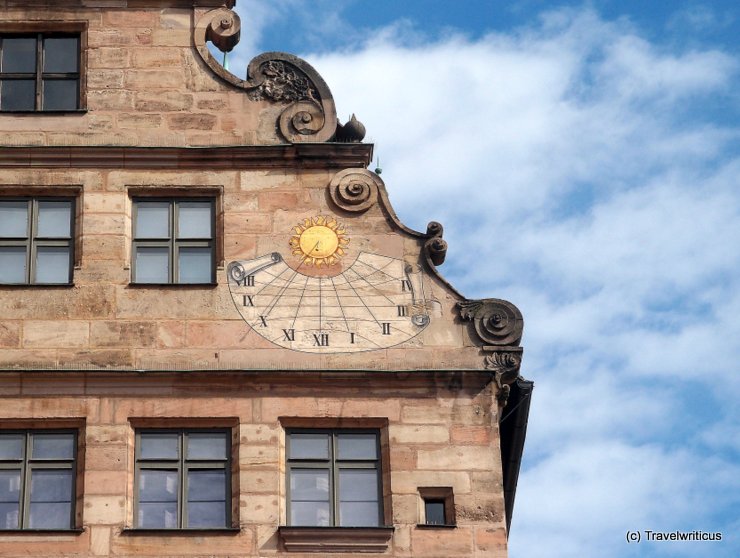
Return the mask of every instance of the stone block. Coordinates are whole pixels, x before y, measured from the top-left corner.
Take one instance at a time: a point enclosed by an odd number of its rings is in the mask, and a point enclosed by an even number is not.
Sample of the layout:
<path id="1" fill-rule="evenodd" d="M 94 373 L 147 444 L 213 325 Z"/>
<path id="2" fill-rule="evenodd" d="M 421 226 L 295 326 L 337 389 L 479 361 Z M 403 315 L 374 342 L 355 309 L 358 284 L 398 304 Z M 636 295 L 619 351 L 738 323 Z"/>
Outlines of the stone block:
<path id="1" fill-rule="evenodd" d="M 207 113 L 189 113 L 187 114 L 173 114 L 167 116 L 167 125 L 170 130 L 213 130 L 217 122 L 217 116 Z"/>
<path id="2" fill-rule="evenodd" d="M 226 348 L 236 348 L 244 345 L 246 337 L 249 333 L 250 328 L 242 319 L 236 320 L 192 321 L 187 323 L 186 346 L 195 348 L 199 347 Z"/>
<path id="3" fill-rule="evenodd" d="M 121 495 L 126 493 L 127 487 L 127 472 L 125 469 L 116 471 L 104 470 L 85 470 L 84 489 L 86 495 Z"/>
<path id="4" fill-rule="evenodd" d="M 457 444 L 486 445 L 490 444 L 491 438 L 491 428 L 484 426 L 469 426 L 455 425 L 450 428 L 450 439 L 453 444 Z"/>
<path id="5" fill-rule="evenodd" d="M 418 425 L 407 425 L 403 426 L 397 425 L 391 425 L 389 429 L 390 437 L 392 443 L 408 444 L 436 444 L 447 443 L 450 439 L 450 435 L 446 426 Z"/>
<path id="6" fill-rule="evenodd" d="M 133 109 L 134 96 L 133 92 L 125 90 L 92 90 L 87 92 L 88 106 L 89 110 L 106 111 L 124 111 Z"/>
<path id="7" fill-rule="evenodd" d="M 412 551 L 414 556 L 422 556 L 426 558 L 444 558 L 463 557 L 468 558 L 473 555 L 474 535 L 472 528 L 458 527 L 454 529 L 437 530 L 425 529 L 413 529 L 412 534 Z"/>
<path id="8" fill-rule="evenodd" d="M 145 112 L 172 111 L 189 110 L 193 104 L 193 95 L 186 93 L 182 93 L 178 91 L 163 91 L 159 92 L 137 91 L 135 94 L 135 99 L 133 104 L 136 110 Z"/>
<path id="9" fill-rule="evenodd" d="M 85 465 L 85 470 L 122 471 L 126 471 L 127 467 L 127 446 L 124 444 L 113 444 L 112 443 L 103 445 L 97 444 L 88 444 L 86 448 Z"/>
<path id="10" fill-rule="evenodd" d="M 28 321 L 24 323 L 23 334 L 23 346 L 27 348 L 55 348 L 86 347 L 89 342 L 89 322 L 85 321 Z"/>
<path id="11" fill-rule="evenodd" d="M 149 130 L 159 128 L 162 126 L 163 119 L 161 114 L 153 113 L 120 113 L 117 117 L 119 127 L 123 129 L 145 129 Z"/>
<path id="12" fill-rule="evenodd" d="M 490 447 L 467 446 L 451 446 L 441 449 L 418 449 L 418 465 L 419 469 L 438 470 L 493 470 L 495 463 L 493 456 L 493 451 Z"/>
<path id="13" fill-rule="evenodd" d="M 125 88 L 137 91 L 152 91 L 164 89 L 177 89 L 181 87 L 184 80 L 182 72 L 178 70 L 158 69 L 154 70 L 130 70 L 126 72 L 125 81 Z"/>
<path id="14" fill-rule="evenodd" d="M 475 534 L 475 538 L 476 550 L 480 553 L 491 553 L 497 551 L 505 551 L 507 546 L 507 538 L 505 528 L 501 526 L 497 527 L 492 527 L 478 526 L 474 528 Z"/>
<path id="15" fill-rule="evenodd" d="M 137 69 L 158 68 L 164 68 L 169 67 L 176 68 L 179 73 L 182 63 L 182 55 L 183 49 L 179 48 L 159 48 L 155 49 L 147 48 L 137 48 L 132 50 L 132 66 Z"/>
<path id="16" fill-rule="evenodd" d="M 0 321 L 0 348 L 20 348 L 20 323 L 15 321 Z"/>
<path id="17" fill-rule="evenodd" d="M 130 348 L 139 347 L 152 347 L 156 345 L 158 329 L 157 324 L 153 322 L 135 321 L 93 321 L 90 326 L 90 345 L 93 347 L 126 347 Z"/>
<path id="18" fill-rule="evenodd" d="M 88 73 L 87 81 L 88 91 L 97 90 L 119 89 L 123 88 L 124 82 L 124 74 L 125 70 L 121 69 L 96 69 Z"/>
<path id="19" fill-rule="evenodd" d="M 125 497 L 122 495 L 89 495 L 84 498 L 83 520 L 85 525 L 122 525 L 125 519 Z"/>
<path id="20" fill-rule="evenodd" d="M 94 526 L 90 528 L 90 551 L 93 556 L 109 556 L 110 550 L 111 529 L 107 527 Z"/>

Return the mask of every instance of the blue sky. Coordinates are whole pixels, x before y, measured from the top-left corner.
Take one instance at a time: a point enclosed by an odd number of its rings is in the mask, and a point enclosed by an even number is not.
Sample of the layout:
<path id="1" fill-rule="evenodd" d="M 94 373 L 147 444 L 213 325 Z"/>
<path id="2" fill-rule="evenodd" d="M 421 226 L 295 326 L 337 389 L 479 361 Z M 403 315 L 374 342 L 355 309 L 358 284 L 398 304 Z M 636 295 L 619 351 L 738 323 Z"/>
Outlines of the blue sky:
<path id="1" fill-rule="evenodd" d="M 252 55 L 269 50 L 290 51 L 308 60 L 330 84 L 342 121 L 354 112 L 365 124 L 379 154 L 391 200 L 403 222 L 421 231 L 432 218 L 444 223 L 450 251 L 441 272 L 468 297 L 498 297 L 513 301 L 525 315 L 523 374 L 536 383 L 510 542 L 511 557 L 734 557 L 740 554 L 740 84 L 740 10 L 736 2 L 634 1 L 571 2 L 467 0 L 239 0 L 237 8 L 242 18 L 242 41 L 230 58 L 230 71 L 242 76 Z M 627 542 L 626 530 L 646 530 L 722 532 L 721 543 Z"/>

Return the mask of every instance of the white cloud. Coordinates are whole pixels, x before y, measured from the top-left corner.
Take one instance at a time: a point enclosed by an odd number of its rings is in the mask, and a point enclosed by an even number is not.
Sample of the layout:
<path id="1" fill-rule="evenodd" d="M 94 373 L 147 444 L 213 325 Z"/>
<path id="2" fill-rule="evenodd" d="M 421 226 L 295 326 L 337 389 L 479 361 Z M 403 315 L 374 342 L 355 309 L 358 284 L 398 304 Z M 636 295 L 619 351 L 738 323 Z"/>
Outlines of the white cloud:
<path id="1" fill-rule="evenodd" d="M 710 111 L 717 97 L 726 98 L 738 90 L 738 60 L 715 49 L 670 50 L 647 40 L 626 20 L 606 21 L 591 11 L 561 10 L 544 14 L 529 27 L 472 41 L 460 33 L 429 41 L 407 21 L 373 31 L 362 44 L 353 39 L 339 52 L 305 56 L 330 84 L 342 121 L 355 111 L 377 145 L 392 203 L 404 222 L 422 231 L 431 219 L 442 221 L 450 247 L 443 271 L 465 295 L 507 298 L 522 308 L 526 322 L 524 373 L 536 381 L 529 432 L 512 533 L 512 556 L 730 556 L 729 546 L 628 546 L 623 539 L 626 529 L 724 529 L 727 537 L 738 524 L 731 511 L 738 507 L 738 414 L 734 410 L 740 389 L 740 165 L 736 148 L 740 133 L 736 120 L 721 121 Z M 691 422 L 700 412 L 686 407 L 693 398 L 718 402 L 697 425 Z M 331 21 L 341 29 L 352 28 L 335 12 Z M 328 5 L 321 3 L 311 18 L 320 20 Z"/>

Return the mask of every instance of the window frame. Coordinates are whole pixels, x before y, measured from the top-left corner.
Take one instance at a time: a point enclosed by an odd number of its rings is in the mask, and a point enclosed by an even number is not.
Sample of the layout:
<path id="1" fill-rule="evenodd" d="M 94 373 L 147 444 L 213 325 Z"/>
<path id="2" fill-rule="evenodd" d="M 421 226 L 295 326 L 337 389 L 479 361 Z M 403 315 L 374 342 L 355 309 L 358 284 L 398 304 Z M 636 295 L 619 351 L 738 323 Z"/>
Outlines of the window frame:
<path id="1" fill-rule="evenodd" d="M 17 528 L 0 528 L 0 533 L 22 531 L 77 531 L 77 480 L 80 454 L 78 444 L 79 430 L 72 428 L 48 429 L 32 429 L 15 428 L 0 430 L 1 435 L 24 435 L 23 454 L 21 460 L 0 460 L 0 471 L 20 470 L 19 503 L 19 519 Z M 71 470 L 70 512 L 69 527 L 49 527 L 33 528 L 28 526 L 30 519 L 32 470 Z M 33 435 L 71 434 L 73 439 L 73 454 L 71 459 L 40 459 L 32 457 Z"/>
<path id="2" fill-rule="evenodd" d="M 135 196 L 131 198 L 131 285 L 146 285 L 211 286 L 216 284 L 217 233 L 216 206 L 216 198 L 211 196 L 200 196 L 194 197 L 184 196 L 158 197 Z M 177 236 L 179 221 L 179 204 L 193 202 L 208 203 L 210 207 L 210 217 L 211 235 L 208 239 L 204 238 L 190 238 L 179 240 Z M 180 268 L 178 264 L 180 248 L 205 248 L 209 248 L 211 257 L 210 278 L 209 282 L 185 283 L 179 282 Z M 168 282 L 144 282 L 137 280 L 137 267 L 136 263 L 138 247 L 168 248 Z M 140 238 L 136 236 L 139 207 L 139 203 L 168 203 L 168 238 Z"/>
<path id="3" fill-rule="evenodd" d="M 24 38 L 35 39 L 36 43 L 35 72 L 5 72 L 0 66 L 0 81 L 5 80 L 33 80 L 34 86 L 34 109 L 4 109 L 0 103 L 0 113 L 40 113 L 44 114 L 84 112 L 85 100 L 85 66 L 86 26 L 73 23 L 60 26 L 58 22 L 52 22 L 47 25 L 34 23 L 35 24 L 19 28 L 0 28 L 0 61 L 2 57 L 2 51 L 4 39 L 9 38 Z M 45 47 L 44 41 L 50 38 L 77 38 L 77 72 L 45 72 L 43 66 Z M 43 87 L 45 80 L 58 81 L 76 81 L 76 107 L 59 109 L 43 109 Z"/>
<path id="4" fill-rule="evenodd" d="M 232 529 L 232 473 L 232 432 L 230 428 L 136 428 L 135 433 L 133 500 L 133 530 L 144 531 L 160 530 L 165 531 L 220 531 Z M 153 527 L 139 524 L 138 518 L 141 474 L 142 467 L 145 470 L 176 470 L 178 479 L 177 502 L 177 527 Z M 195 527 L 187 526 L 187 509 L 188 472 L 192 469 L 224 469 L 225 519 L 223 526 Z M 225 459 L 187 459 L 187 436 L 194 433 L 199 434 L 217 433 L 225 435 L 227 443 Z M 149 460 L 141 457 L 141 433 L 148 434 L 178 434 L 178 458 Z"/>
<path id="5" fill-rule="evenodd" d="M 0 202 L 27 202 L 27 226 L 26 235 L 22 237 L 0 237 L 0 247 L 26 247 L 26 270 L 24 282 L 8 283 L 0 282 L 0 286 L 26 285 L 31 286 L 68 286 L 73 284 L 73 278 L 75 263 L 77 203 L 76 197 L 70 196 L 11 196 L 0 198 Z M 48 201 L 70 202 L 70 233 L 68 237 L 38 237 L 39 221 L 39 203 Z M 65 247 L 69 249 L 68 277 L 66 282 L 36 282 L 37 260 L 38 247 Z"/>
<path id="6" fill-rule="evenodd" d="M 383 484 L 383 465 L 380 430 L 371 428 L 288 428 L 286 432 L 286 452 L 285 456 L 286 482 L 286 527 L 339 528 L 367 528 L 372 529 L 384 527 L 385 520 Z M 315 525 L 296 526 L 291 524 L 291 511 L 293 502 L 291 492 L 291 472 L 295 469 L 313 469 L 329 471 L 329 488 L 330 524 L 326 526 Z M 377 476 L 377 525 L 343 526 L 340 520 L 340 502 L 339 475 L 341 470 L 353 469 L 374 470 Z M 346 460 L 338 459 L 338 440 L 340 434 L 371 434 L 375 436 L 376 459 Z M 327 459 L 291 459 L 291 452 L 292 434 L 326 434 L 330 436 L 329 455 Z"/>

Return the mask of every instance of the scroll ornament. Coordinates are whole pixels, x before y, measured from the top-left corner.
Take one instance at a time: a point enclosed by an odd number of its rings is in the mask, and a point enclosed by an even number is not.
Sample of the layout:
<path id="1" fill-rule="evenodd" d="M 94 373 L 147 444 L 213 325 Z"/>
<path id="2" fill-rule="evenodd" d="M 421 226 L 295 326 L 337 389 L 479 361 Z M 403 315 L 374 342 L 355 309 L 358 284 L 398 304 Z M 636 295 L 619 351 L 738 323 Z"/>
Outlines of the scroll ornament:
<path id="1" fill-rule="evenodd" d="M 439 222 L 431 221 L 427 226 L 427 235 L 428 239 L 425 243 L 425 249 L 428 256 L 432 263 L 436 266 L 442 265 L 445 259 L 448 246 L 446 241 L 442 238 L 443 232 L 443 227 Z"/>
<path id="2" fill-rule="evenodd" d="M 486 369 L 493 371 L 494 375 L 494 380 L 498 388 L 497 399 L 501 405 L 505 405 L 508 399 L 510 392 L 510 384 L 514 382 L 519 374 L 521 362 L 521 349 L 509 351 L 502 350 L 486 356 L 484 360 L 484 365 Z"/>
<path id="3" fill-rule="evenodd" d="M 521 313 L 516 306 L 507 301 L 499 299 L 483 299 L 479 300 L 464 300 L 457 303 L 462 318 L 466 320 L 472 320 L 478 337 L 486 344 L 497 346 L 507 346 L 518 345 L 521 340 L 523 329 L 523 319 Z"/>
<path id="4" fill-rule="evenodd" d="M 337 120 L 334 102 L 328 86 L 312 66 L 296 56 L 279 52 L 262 53 L 250 61 L 247 70 L 247 80 L 241 79 L 224 68 L 213 56 L 206 43 L 210 41 L 223 52 L 228 52 L 238 43 L 240 35 L 240 19 L 236 13 L 226 8 L 218 8 L 204 14 L 194 27 L 194 42 L 198 53 L 211 70 L 222 79 L 233 85 L 246 91 L 251 100 L 287 104 L 278 119 L 277 126 L 284 139 L 292 143 L 309 142 L 324 142 L 333 138 L 337 130 Z"/>
<path id="5" fill-rule="evenodd" d="M 348 212 L 357 213 L 365 212 L 377 202 L 380 188 L 382 184 L 381 178 L 371 171 L 364 169 L 356 169 L 352 168 L 340 171 L 334 176 L 329 185 L 329 195 L 336 206 Z"/>

